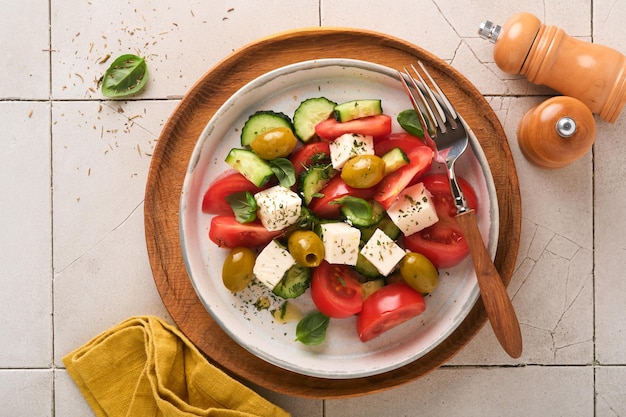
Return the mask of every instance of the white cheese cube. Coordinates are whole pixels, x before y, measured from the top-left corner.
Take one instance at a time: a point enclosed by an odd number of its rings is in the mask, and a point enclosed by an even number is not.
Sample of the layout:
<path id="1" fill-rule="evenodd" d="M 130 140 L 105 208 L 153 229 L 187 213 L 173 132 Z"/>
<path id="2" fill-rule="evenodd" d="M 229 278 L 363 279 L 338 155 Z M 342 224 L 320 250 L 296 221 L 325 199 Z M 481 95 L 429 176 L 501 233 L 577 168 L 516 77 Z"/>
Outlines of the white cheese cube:
<path id="1" fill-rule="evenodd" d="M 333 141 L 329 143 L 330 155 L 333 168 L 337 170 L 341 169 L 348 160 L 353 157 L 359 155 L 373 155 L 375 154 L 374 150 L 373 137 L 364 135 L 348 133 L 340 136 Z"/>
<path id="2" fill-rule="evenodd" d="M 263 225 L 270 231 L 281 230 L 295 223 L 298 219 L 301 213 L 301 209 L 302 201 L 298 194 L 283 186 L 278 185 L 259 192 L 254 195 L 258 207 L 257 212 L 258 217 Z"/>
<path id="3" fill-rule="evenodd" d="M 369 262 L 373 264 L 382 275 L 387 276 L 392 271 L 405 255 L 405 251 L 380 229 L 377 229 L 372 236 L 364 246 L 361 251 L 361 253 Z"/>
<path id="4" fill-rule="evenodd" d="M 360 230 L 342 222 L 321 224 L 322 234 L 322 240 L 325 251 L 325 260 L 332 264 L 337 264 L 356 265 L 359 250 L 360 236 Z"/>
<path id="5" fill-rule="evenodd" d="M 296 262 L 288 250 L 279 244 L 274 239 L 258 254 L 253 268 L 253 272 L 256 278 L 272 291 L 281 280 L 285 274 Z"/>
<path id="6" fill-rule="evenodd" d="M 401 192 L 396 200 L 387 211 L 388 215 L 397 227 L 401 230 L 403 234 L 408 236 L 436 223 L 439 220 L 432 199 L 430 192 L 424 187 L 423 183 L 418 183 L 405 189 Z"/>

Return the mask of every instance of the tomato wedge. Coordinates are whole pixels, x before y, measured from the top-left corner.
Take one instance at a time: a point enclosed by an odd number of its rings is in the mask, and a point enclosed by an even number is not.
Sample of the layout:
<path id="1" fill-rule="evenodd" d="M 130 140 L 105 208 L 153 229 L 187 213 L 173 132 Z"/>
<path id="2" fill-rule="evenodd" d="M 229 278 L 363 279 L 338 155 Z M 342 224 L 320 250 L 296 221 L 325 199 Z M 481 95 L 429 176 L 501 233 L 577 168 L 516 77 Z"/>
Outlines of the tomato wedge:
<path id="1" fill-rule="evenodd" d="M 315 142 L 313 143 L 309 143 L 296 150 L 289 158 L 293 165 L 297 178 L 301 172 L 305 170 L 309 166 L 315 163 L 330 162 L 330 150 L 328 142 Z"/>
<path id="2" fill-rule="evenodd" d="M 404 247 L 411 251 L 420 253 L 429 258 L 438 269 L 448 268 L 457 264 L 469 254 L 469 248 L 461 230 L 456 221 L 456 208 L 451 194 L 447 174 L 432 174 L 421 178 L 425 187 L 430 191 L 439 219 L 437 223 L 414 234 L 404 237 Z M 465 195 L 468 206 L 476 210 L 478 206 L 478 200 L 475 192 L 467 181 L 457 176 L 457 180 Z"/>
<path id="3" fill-rule="evenodd" d="M 233 214 L 232 210 L 225 198 L 231 194 L 242 191 L 249 191 L 254 194 L 262 189 L 256 186 L 237 171 L 231 170 L 218 177 L 208 188 L 204 195 L 202 205 L 202 211 L 209 214 Z"/>
<path id="4" fill-rule="evenodd" d="M 383 207 L 387 209 L 392 205 L 398 195 L 408 186 L 430 169 L 432 163 L 433 151 L 425 145 L 421 145 L 405 151 L 409 160 L 409 164 L 404 166 L 384 177 L 382 181 L 376 186 L 374 197 L 376 201 L 380 202 Z"/>
<path id="5" fill-rule="evenodd" d="M 417 147 L 426 146 L 422 139 L 405 132 L 394 132 L 384 137 L 380 138 L 374 142 L 374 147 L 376 155 L 382 156 L 383 155 L 392 149 L 397 147 L 401 149 L 406 153 L 408 153 Z"/>
<path id="6" fill-rule="evenodd" d="M 366 342 L 375 338 L 387 331 L 419 315 L 426 310 L 426 305 L 423 295 L 413 289 L 404 282 L 397 282 L 383 287 L 373 293 L 365 299 L 361 311 L 357 317 L 357 332 L 362 342 Z"/>
<path id="7" fill-rule="evenodd" d="M 368 200 L 372 199 L 374 192 L 373 188 L 358 189 L 347 185 L 340 175 L 335 175 L 320 192 L 321 197 L 314 197 L 311 201 L 308 206 L 310 210 L 319 217 L 326 219 L 336 219 L 340 217 L 340 205 L 331 203 L 336 199 L 348 195 L 361 198 Z"/>
<path id="8" fill-rule="evenodd" d="M 233 248 L 241 246 L 246 247 L 257 247 L 265 245 L 275 238 L 281 235 L 283 231 L 269 231 L 258 221 L 243 224 L 237 221 L 234 215 L 219 215 L 212 218 L 209 231 L 209 239 L 220 247 Z"/>
<path id="9" fill-rule="evenodd" d="M 392 117 L 383 114 L 371 116 L 356 119 L 345 122 L 339 122 L 332 117 L 321 122 L 315 126 L 316 133 L 320 138 L 328 140 L 333 140 L 342 135 L 347 133 L 367 135 L 375 137 L 382 137 L 390 134 L 392 129 Z"/>
<path id="10" fill-rule="evenodd" d="M 333 264 L 323 261 L 313 272 L 310 289 L 312 300 L 320 312 L 331 318 L 345 318 L 360 313 L 363 302 L 362 297 L 362 288 L 355 271 L 347 265 Z"/>

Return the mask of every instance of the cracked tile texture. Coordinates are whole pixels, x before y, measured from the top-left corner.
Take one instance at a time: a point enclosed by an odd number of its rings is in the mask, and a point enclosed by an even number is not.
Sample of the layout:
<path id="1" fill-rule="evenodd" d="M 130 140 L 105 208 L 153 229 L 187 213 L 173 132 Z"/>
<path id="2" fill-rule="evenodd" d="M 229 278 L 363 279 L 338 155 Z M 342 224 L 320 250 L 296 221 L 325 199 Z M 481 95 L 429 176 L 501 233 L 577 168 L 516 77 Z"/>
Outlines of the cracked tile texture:
<path id="1" fill-rule="evenodd" d="M 613 124 L 597 120 L 597 138 L 592 152 L 559 171 L 539 169 L 525 160 L 516 143 L 516 129 L 523 114 L 555 92 L 529 83 L 522 77 L 503 73 L 493 61 L 493 46 L 477 36 L 477 26 L 485 18 L 501 24 L 513 14 L 524 10 L 582 40 L 608 45 L 626 54 L 626 2 L 613 0 L 533 1 L 524 2 L 476 0 L 462 9 L 455 0 L 399 0 L 395 2 L 308 0 L 297 2 L 274 0 L 254 4 L 242 1 L 133 1 L 26 0 L 19 2 L 3 1 L 0 26 L 4 59 L 0 64 L 1 179 L 0 292 L 0 394 L 3 416 L 88 416 L 93 414 L 62 366 L 62 356 L 131 315 L 152 314 L 171 320 L 155 288 L 144 243 L 143 200 L 151 155 L 163 126 L 180 99 L 206 70 L 234 51 L 259 38 L 285 30 L 323 25 L 362 28 L 397 36 L 425 48 L 461 71 L 488 100 L 506 131 L 519 176 L 522 198 L 522 237 L 514 275 L 508 290 L 520 319 L 525 349 L 521 359 L 511 360 L 499 348 L 488 324 L 452 361 L 422 379 L 396 389 L 346 400 L 316 400 L 290 397 L 258 387 L 252 387 L 296 416 L 319 417 L 360 416 L 626 416 L 626 358 L 625 281 L 626 221 L 621 214 L 626 198 L 624 158 L 626 115 Z M 145 56 L 151 70 L 148 85 L 140 97 L 125 101 L 104 101 L 97 87 L 110 58 L 126 52 Z"/>

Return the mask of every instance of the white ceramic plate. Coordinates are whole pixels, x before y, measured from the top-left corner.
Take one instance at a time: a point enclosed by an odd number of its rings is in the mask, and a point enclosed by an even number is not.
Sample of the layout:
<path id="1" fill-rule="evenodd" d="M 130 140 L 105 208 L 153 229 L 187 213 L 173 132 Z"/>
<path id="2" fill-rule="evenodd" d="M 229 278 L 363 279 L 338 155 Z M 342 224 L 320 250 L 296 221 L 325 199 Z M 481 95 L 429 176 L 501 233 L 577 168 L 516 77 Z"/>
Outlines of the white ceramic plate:
<path id="1" fill-rule="evenodd" d="M 229 149 L 240 145 L 240 131 L 247 118 L 257 110 L 273 110 L 292 115 L 301 101 L 311 97 L 324 96 L 336 102 L 368 98 L 381 98 L 384 112 L 394 118 L 393 131 L 401 130 L 394 117 L 400 112 L 411 106 L 393 69 L 362 61 L 339 59 L 324 59 L 293 64 L 270 72 L 250 82 L 225 102 L 209 122 L 201 135 L 193 152 L 182 190 L 180 213 L 182 247 L 189 276 L 199 297 L 216 322 L 239 344 L 257 356 L 277 366 L 305 375 L 326 378 L 357 378 L 390 371 L 418 359 L 437 346 L 462 322 L 477 300 L 479 292 L 470 259 L 448 270 L 440 271 L 440 286 L 426 299 L 427 309 L 422 315 L 366 343 L 360 341 L 356 332 L 355 318 L 331 320 L 325 343 L 312 347 L 295 342 L 295 322 L 283 324 L 274 321 L 268 309 L 259 311 L 253 304 L 262 295 L 268 296 L 273 304 L 270 309 L 278 308 L 282 302 L 259 284 L 233 296 L 221 283 L 221 268 L 228 251 L 219 248 L 209 240 L 208 233 L 211 217 L 201 211 L 202 198 L 210 183 L 230 167 L 224 161 Z M 486 159 L 472 133 L 472 148 L 457 162 L 457 172 L 473 185 L 479 198 L 479 227 L 493 258 L 497 246 L 498 212 L 495 189 Z M 294 301 L 305 314 L 314 308 L 308 292 Z"/>

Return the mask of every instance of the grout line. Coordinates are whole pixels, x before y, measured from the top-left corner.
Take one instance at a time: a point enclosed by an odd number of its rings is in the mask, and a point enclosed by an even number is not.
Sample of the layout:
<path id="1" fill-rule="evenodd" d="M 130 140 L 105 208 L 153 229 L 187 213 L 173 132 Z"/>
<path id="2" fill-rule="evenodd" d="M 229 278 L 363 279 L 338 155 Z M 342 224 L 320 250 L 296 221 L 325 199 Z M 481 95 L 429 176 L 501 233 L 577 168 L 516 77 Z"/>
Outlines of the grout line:
<path id="1" fill-rule="evenodd" d="M 50 362 L 51 376 L 51 417 L 56 416 L 56 377 L 55 354 L 55 313 L 54 260 L 55 251 L 54 244 L 54 185 L 53 177 L 54 173 L 53 164 L 54 160 L 53 155 L 53 97 L 52 93 L 53 89 L 53 72 L 52 68 L 53 62 L 52 55 L 52 0 L 48 0 L 48 52 L 49 78 L 48 105 L 49 129 L 50 174 L 50 229 L 51 233 L 50 238 L 50 296 L 51 314 L 50 318 L 51 332 L 51 358 Z"/>

